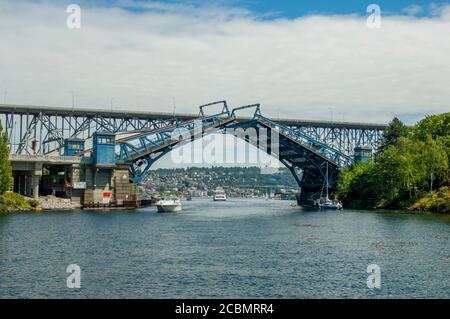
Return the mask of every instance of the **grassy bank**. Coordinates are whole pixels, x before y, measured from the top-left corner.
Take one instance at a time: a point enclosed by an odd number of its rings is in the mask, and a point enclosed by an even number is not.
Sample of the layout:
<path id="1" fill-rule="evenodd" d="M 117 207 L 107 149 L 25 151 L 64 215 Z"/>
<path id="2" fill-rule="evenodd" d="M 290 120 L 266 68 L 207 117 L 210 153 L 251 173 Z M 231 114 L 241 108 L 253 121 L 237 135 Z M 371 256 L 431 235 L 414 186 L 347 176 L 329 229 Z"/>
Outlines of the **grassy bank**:
<path id="1" fill-rule="evenodd" d="M 440 213 L 450 213 L 450 187 L 442 187 L 436 191 L 434 191 L 429 195 L 424 196 L 409 207 L 411 210 L 420 211 L 428 211 Z"/>
<path id="2" fill-rule="evenodd" d="M 6 213 L 22 211 L 26 211 L 35 210 L 39 206 L 39 202 L 35 200 L 27 198 L 19 194 L 12 192 L 6 192 L 0 196 L 0 213 Z"/>

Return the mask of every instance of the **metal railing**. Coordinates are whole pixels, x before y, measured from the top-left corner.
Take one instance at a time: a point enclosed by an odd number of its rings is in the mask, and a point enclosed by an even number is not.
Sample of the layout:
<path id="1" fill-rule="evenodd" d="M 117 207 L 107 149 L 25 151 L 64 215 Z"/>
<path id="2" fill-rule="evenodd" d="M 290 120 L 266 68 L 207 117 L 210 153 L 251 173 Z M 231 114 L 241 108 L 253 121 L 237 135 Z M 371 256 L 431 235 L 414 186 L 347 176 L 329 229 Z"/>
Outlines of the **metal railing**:
<path id="1" fill-rule="evenodd" d="M 320 155 L 321 156 L 334 163 L 338 166 L 343 167 L 350 165 L 354 161 L 351 157 L 346 155 L 340 151 L 331 147 L 324 143 L 320 141 L 314 139 L 301 132 L 291 129 L 285 126 L 279 124 L 265 117 L 260 114 L 255 114 L 255 120 L 260 122 L 284 135 L 294 140 L 312 152 Z"/>
<path id="2" fill-rule="evenodd" d="M 92 160 L 90 158 L 86 158 L 74 156 L 61 156 L 39 155 L 33 155 L 13 154 L 9 154 L 9 161 L 22 162 L 36 162 L 59 163 L 69 163 L 67 164 L 76 163 L 88 163 Z"/>
<path id="3" fill-rule="evenodd" d="M 212 128 L 219 127 L 223 124 L 227 123 L 230 119 L 229 111 L 225 108 L 221 113 L 203 117 L 195 120 L 180 122 L 166 128 L 157 130 L 153 132 L 143 133 L 138 134 L 116 141 L 116 144 L 119 148 L 119 154 L 116 154 L 119 161 L 122 162 L 127 162 L 135 160 L 141 156 L 145 156 L 150 152 L 181 142 L 180 138 L 175 140 L 175 136 L 179 137 L 185 135 L 184 133 L 189 132 L 189 136 L 183 136 L 186 139 L 196 138 L 195 133 L 201 133 L 201 137 L 205 130 Z"/>

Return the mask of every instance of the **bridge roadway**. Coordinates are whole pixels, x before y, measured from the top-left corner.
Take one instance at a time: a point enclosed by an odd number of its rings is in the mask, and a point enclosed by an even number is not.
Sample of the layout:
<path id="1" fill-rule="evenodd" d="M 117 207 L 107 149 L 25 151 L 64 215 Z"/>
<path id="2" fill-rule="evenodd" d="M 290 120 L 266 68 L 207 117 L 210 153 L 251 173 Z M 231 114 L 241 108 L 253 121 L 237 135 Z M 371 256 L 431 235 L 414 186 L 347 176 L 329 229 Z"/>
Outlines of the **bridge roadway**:
<path id="1" fill-rule="evenodd" d="M 37 115 L 44 113 L 50 116 L 73 117 L 97 117 L 121 119 L 160 120 L 164 120 L 176 118 L 180 120 L 186 120 L 199 118 L 199 114 L 187 113 L 151 112 L 137 111 L 129 111 L 129 107 L 120 107 L 121 111 L 114 110 L 87 108 L 78 108 L 56 107 L 28 105 L 0 104 L 0 114 L 33 115 Z M 282 125 L 297 127 L 304 126 L 318 128 L 337 128 L 383 130 L 388 126 L 386 124 L 357 122 L 329 121 L 298 119 L 277 118 L 273 120 Z M 248 120 L 252 117 L 237 117 L 238 120 Z"/>
<path id="2" fill-rule="evenodd" d="M 0 120 L 8 132 L 11 152 L 15 154 L 51 154 L 57 153 L 62 149 L 64 138 L 78 138 L 89 139 L 95 131 L 126 132 L 133 132 L 145 130 L 161 129 L 177 122 L 199 118 L 199 114 L 134 111 L 126 107 L 117 108 L 113 111 L 106 109 L 56 107 L 44 106 L 0 104 Z M 277 123 L 289 128 L 300 132 L 318 141 L 325 143 L 342 151 L 347 155 L 352 155 L 355 146 L 366 145 L 376 148 L 387 125 L 383 124 L 352 122 L 326 121 L 286 118 L 271 119 Z M 251 120 L 242 113 L 237 116 L 238 121 Z M 226 100 L 205 105 L 206 106 L 223 103 L 226 105 Z"/>
<path id="3" fill-rule="evenodd" d="M 72 156 L 60 156 L 38 155 L 11 154 L 9 156 L 10 161 L 13 165 L 42 163 L 44 164 L 59 165 L 82 164 L 92 164 L 92 159 L 88 157 Z"/>

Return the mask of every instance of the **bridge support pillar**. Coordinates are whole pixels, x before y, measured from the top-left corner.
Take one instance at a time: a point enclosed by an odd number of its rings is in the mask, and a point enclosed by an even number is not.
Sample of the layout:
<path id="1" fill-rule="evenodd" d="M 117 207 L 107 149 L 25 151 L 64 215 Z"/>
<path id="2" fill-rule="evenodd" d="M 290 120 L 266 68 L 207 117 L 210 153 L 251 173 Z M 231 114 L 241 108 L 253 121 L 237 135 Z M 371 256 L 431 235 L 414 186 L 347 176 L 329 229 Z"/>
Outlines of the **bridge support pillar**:
<path id="1" fill-rule="evenodd" d="M 297 195 L 297 201 L 298 205 L 303 206 L 316 206 L 317 202 L 316 201 L 320 199 L 321 191 L 321 189 L 317 187 L 308 187 L 302 186 L 304 187 L 301 187 L 300 191 Z"/>
<path id="2" fill-rule="evenodd" d="M 31 178 L 32 198 L 37 199 L 39 198 L 39 188 L 40 176 L 37 175 L 33 175 Z"/>

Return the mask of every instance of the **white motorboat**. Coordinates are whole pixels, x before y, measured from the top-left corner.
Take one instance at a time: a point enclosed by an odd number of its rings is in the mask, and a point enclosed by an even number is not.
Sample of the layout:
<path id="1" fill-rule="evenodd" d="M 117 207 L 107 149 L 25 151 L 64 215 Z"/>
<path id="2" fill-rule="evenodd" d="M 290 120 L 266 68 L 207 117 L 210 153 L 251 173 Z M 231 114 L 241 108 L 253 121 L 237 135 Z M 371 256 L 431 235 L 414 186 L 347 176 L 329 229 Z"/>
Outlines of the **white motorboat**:
<path id="1" fill-rule="evenodd" d="M 217 187 L 214 193 L 213 200 L 216 201 L 226 201 L 227 199 L 225 191 L 222 188 L 218 187 Z"/>
<path id="2" fill-rule="evenodd" d="M 163 213 L 164 212 L 180 212 L 182 209 L 182 205 L 180 200 L 178 199 L 163 199 L 159 201 L 156 204 L 158 211 L 159 212 Z"/>

